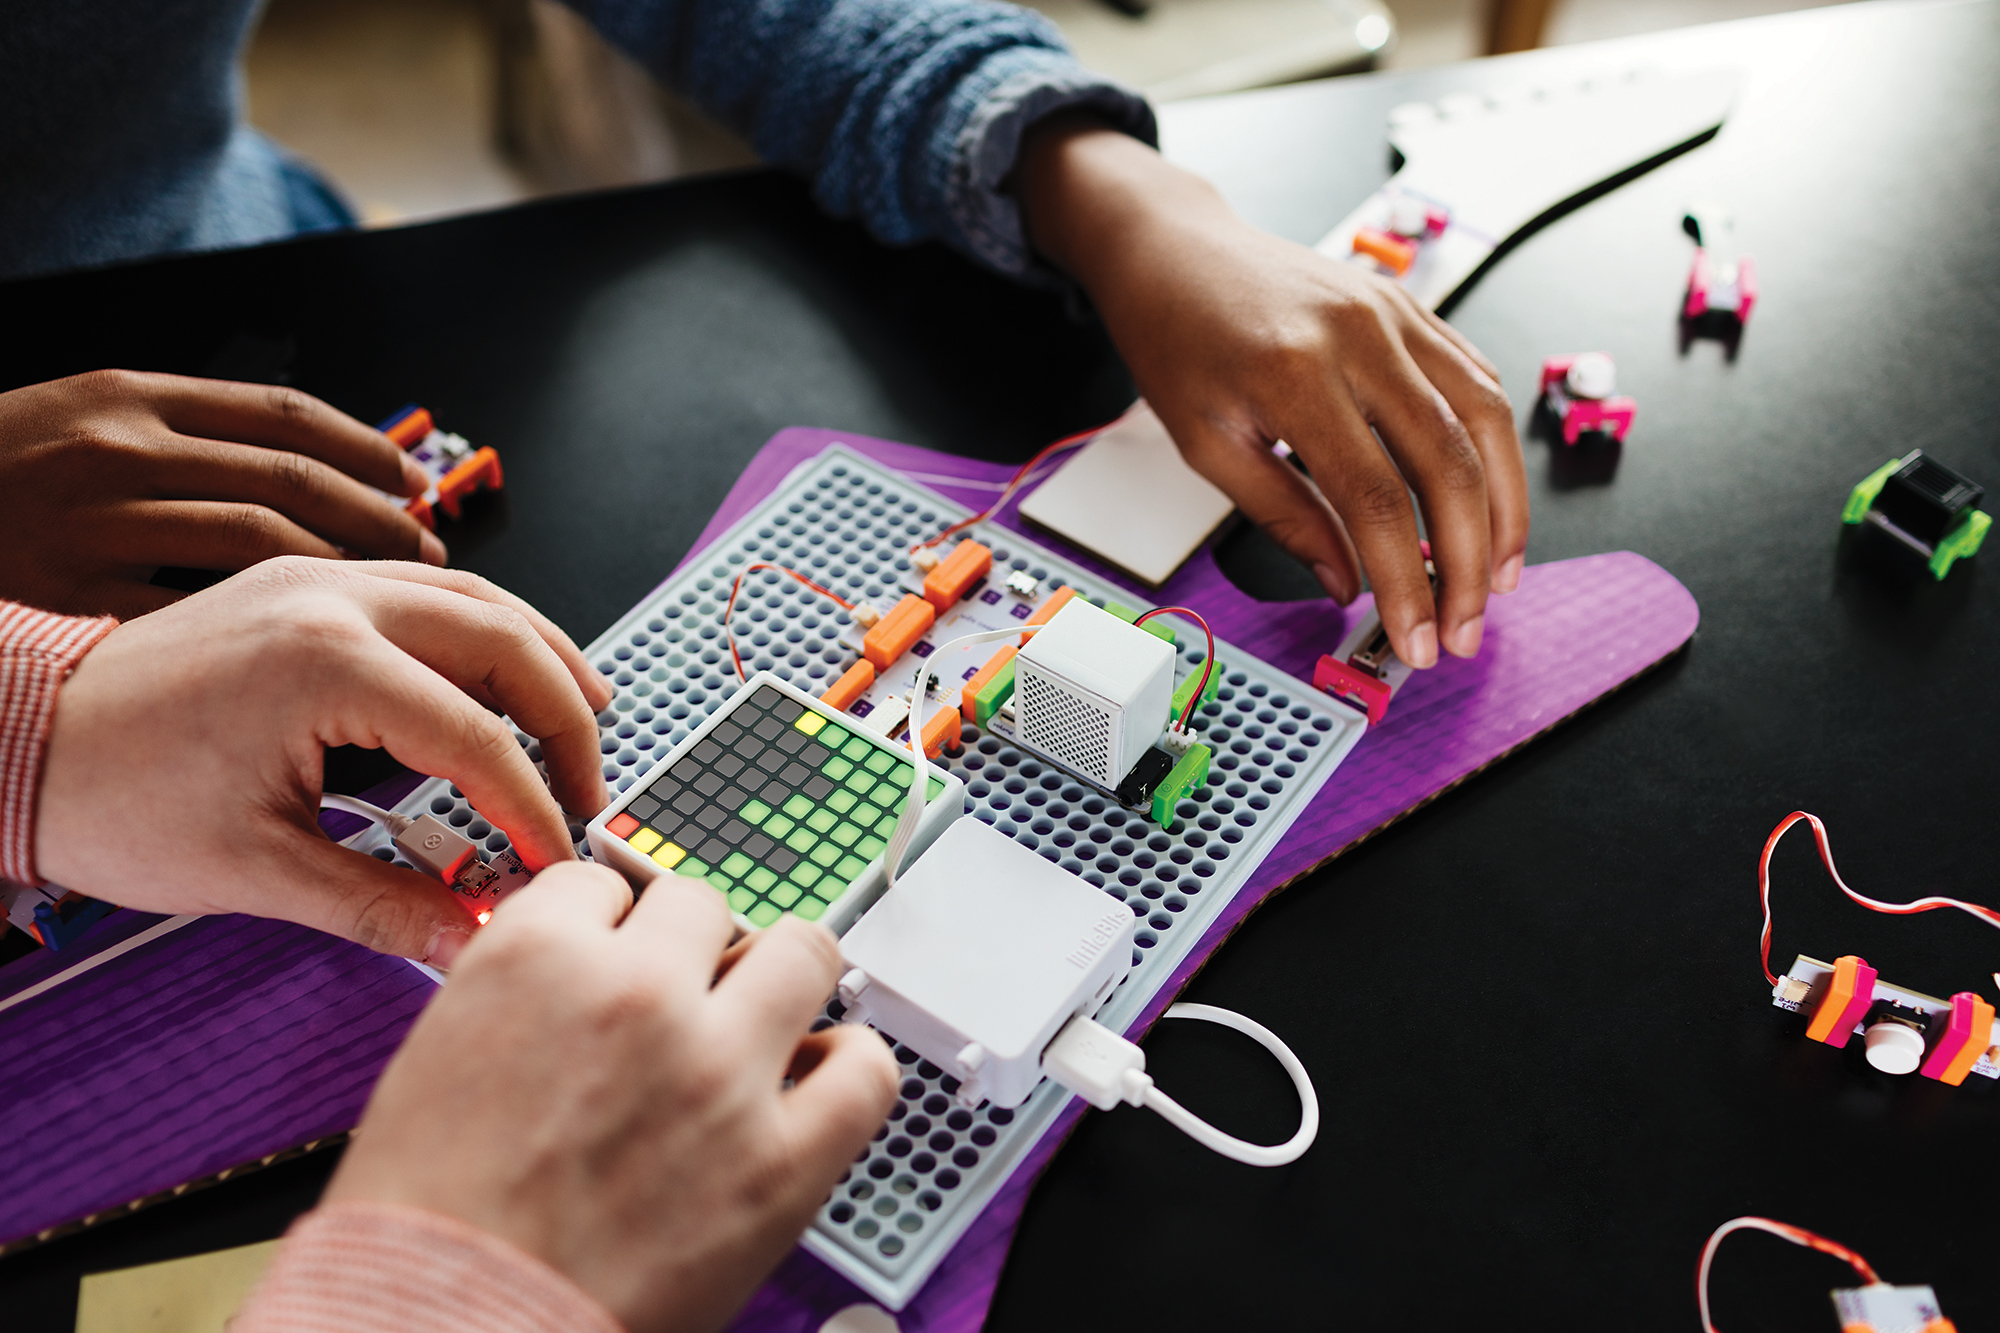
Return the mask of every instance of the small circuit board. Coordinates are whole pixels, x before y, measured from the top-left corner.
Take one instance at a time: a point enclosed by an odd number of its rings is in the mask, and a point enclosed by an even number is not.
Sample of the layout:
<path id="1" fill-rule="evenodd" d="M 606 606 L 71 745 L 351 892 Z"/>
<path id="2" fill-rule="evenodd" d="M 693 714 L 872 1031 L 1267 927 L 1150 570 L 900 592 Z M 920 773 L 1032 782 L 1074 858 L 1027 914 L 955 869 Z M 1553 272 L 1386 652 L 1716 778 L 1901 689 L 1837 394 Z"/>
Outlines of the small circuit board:
<path id="1" fill-rule="evenodd" d="M 1101 794 L 1171 830 L 1180 799 L 1205 780 L 1210 750 L 1192 739 L 1184 746 L 1166 736 L 1166 720 L 1181 716 L 1195 688 L 1205 685 L 1203 703 L 1213 701 L 1221 676 L 1191 663 L 1147 737 L 1157 742 L 1129 766 L 1096 766 L 1036 745 L 1025 733 L 1014 697 L 1020 674 L 1019 650 L 1011 643 L 995 642 L 964 647 L 923 675 L 928 755 L 959 750 L 968 734 L 990 733 L 1058 765 Z M 867 730 L 905 738 L 921 663 L 927 663 L 940 646 L 964 635 L 1044 626 L 1077 596 L 1069 585 L 1043 595 L 1039 580 L 1018 570 L 1011 584 L 982 577 L 922 629 L 889 642 L 902 651 L 847 702 L 838 682 L 825 701 L 845 707 Z M 1112 599 L 1086 600 L 1085 604 L 1129 625 L 1141 612 Z M 1180 645 L 1174 628 L 1156 619 L 1142 627 L 1172 650 Z M 842 634 L 839 642 L 860 656 L 870 645 L 858 626 Z M 980 545 L 967 540 L 953 552 Z M 917 599 L 907 593 L 898 609 Z"/>
<path id="2" fill-rule="evenodd" d="M 1895 1285 L 1879 1282 L 1856 1288 L 1835 1289 L 1830 1294 L 1842 1333 L 1955 1333 L 1955 1325 L 1944 1316 L 1934 1290 L 1926 1285 Z"/>
<path id="3" fill-rule="evenodd" d="M 497 904 L 532 881 L 533 874 L 517 855 L 506 836 L 477 815 L 452 786 L 434 778 L 425 782 L 396 809 L 419 820 L 410 835 L 421 838 L 425 835 L 424 822 L 432 819 L 474 844 L 472 855 L 440 877 L 467 902 L 483 923 Z M 436 868 L 417 864 L 386 828 L 373 821 L 342 841 L 342 845 L 399 866 L 438 873 Z"/>
<path id="4" fill-rule="evenodd" d="M 103 917 L 116 909 L 114 905 L 69 891 L 55 884 L 35 886 L 0 880 L 0 916 L 4 916 L 6 924 L 22 931 L 53 952 L 59 952 Z"/>
<path id="5" fill-rule="evenodd" d="M 1869 1064 L 1889 1074 L 1913 1073 L 1957 1087 L 1969 1073 L 2000 1080 L 2000 1028 L 1994 1006 L 1970 991 L 1942 999 L 1883 981 L 1863 959 L 1849 955 L 1829 963 L 1800 954 L 1773 990 L 1773 1003 L 1779 1008 L 1810 1015 L 1807 1037 L 1843 1049 L 1852 1037 L 1861 1036 Z"/>
<path id="6" fill-rule="evenodd" d="M 489 446 L 475 448 L 461 436 L 437 428 L 428 409 L 411 404 L 377 426 L 423 468 L 431 483 L 423 495 L 406 500 L 405 509 L 428 529 L 436 530 L 438 509 L 452 519 L 462 517 L 464 498 L 482 490 L 500 491 L 505 480 L 497 452 Z"/>
<path id="7" fill-rule="evenodd" d="M 1982 509 L 1983 487 L 1917 448 L 1899 458 L 1888 461 L 1855 486 L 1843 510 L 1843 523 L 1850 526 L 1867 526 L 1883 534 L 1922 561 L 1935 579 L 1944 580 L 1957 560 L 1977 554 L 1993 521 Z"/>

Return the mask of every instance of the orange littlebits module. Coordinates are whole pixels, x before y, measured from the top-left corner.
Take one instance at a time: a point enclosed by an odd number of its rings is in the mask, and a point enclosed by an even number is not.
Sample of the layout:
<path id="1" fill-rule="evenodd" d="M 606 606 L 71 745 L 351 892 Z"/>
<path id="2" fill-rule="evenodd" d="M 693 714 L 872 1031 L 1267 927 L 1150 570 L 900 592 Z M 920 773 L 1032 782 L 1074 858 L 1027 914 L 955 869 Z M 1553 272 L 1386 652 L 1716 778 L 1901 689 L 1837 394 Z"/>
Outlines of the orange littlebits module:
<path id="1" fill-rule="evenodd" d="M 835 709 L 845 711 L 876 681 L 875 667 L 866 658 L 857 661 L 831 686 L 820 697 L 822 702 Z"/>
<path id="2" fill-rule="evenodd" d="M 959 601 L 971 587 L 990 572 L 992 565 L 991 549 L 979 542 L 968 539 L 960 542 L 944 560 L 926 574 L 923 583 L 924 597 L 940 615 Z"/>
<path id="3" fill-rule="evenodd" d="M 864 656 L 878 672 L 885 670 L 913 646 L 935 623 L 936 611 L 929 601 L 907 593 L 898 604 L 865 633 L 863 642 Z"/>
<path id="4" fill-rule="evenodd" d="M 1025 622 L 1022 642 L 1026 643 L 1032 636 L 1032 631 L 1026 627 L 1037 627 L 1045 624 L 1065 605 L 1076 595 L 1073 587 L 1063 587 L 1049 597 Z"/>

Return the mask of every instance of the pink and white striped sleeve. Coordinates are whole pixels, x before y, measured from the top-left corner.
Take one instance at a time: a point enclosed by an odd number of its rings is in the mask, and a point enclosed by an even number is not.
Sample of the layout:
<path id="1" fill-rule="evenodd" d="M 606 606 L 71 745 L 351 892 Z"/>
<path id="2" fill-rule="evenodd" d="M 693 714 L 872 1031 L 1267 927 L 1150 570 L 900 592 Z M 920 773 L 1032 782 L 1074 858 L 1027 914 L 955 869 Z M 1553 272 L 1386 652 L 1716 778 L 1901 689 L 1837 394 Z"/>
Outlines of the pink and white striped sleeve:
<path id="1" fill-rule="evenodd" d="M 318 1208 L 297 1221 L 241 1311 L 229 1324 L 230 1333 L 625 1333 L 621 1324 L 598 1302 L 550 1266 L 501 1239 L 457 1219 L 408 1206 L 341 1201 Z"/>
<path id="2" fill-rule="evenodd" d="M 70 617 L 0 600 L 0 879 L 27 884 L 41 884 L 34 867 L 34 836 L 37 794 L 43 759 L 60 686 L 79 660 L 119 622 L 110 617 Z"/>

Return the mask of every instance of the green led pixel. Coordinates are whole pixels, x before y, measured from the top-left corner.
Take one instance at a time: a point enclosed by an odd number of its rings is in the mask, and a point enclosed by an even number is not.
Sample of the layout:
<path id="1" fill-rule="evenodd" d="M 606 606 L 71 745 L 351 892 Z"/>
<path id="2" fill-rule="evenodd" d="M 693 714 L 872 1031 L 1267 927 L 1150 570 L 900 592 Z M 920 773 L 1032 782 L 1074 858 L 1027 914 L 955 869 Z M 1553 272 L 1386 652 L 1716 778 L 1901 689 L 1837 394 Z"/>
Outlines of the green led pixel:
<path id="1" fill-rule="evenodd" d="M 837 815 L 827 809 L 817 809 L 805 821 L 806 825 L 816 832 L 824 834 L 833 828 L 839 821 Z"/>
<path id="2" fill-rule="evenodd" d="M 801 919 L 809 921 L 817 920 L 826 910 L 827 905 L 814 897 L 807 897 L 791 910 Z"/>
<path id="3" fill-rule="evenodd" d="M 787 800 L 782 808 L 786 814 L 795 819 L 801 819 L 811 813 L 814 807 L 812 801 L 800 794 L 795 794 Z"/>
<path id="4" fill-rule="evenodd" d="M 758 800 L 752 799 L 736 812 L 738 817 L 753 825 L 760 825 L 771 812 L 770 807 Z"/>
<path id="5" fill-rule="evenodd" d="M 847 777 L 850 772 L 854 771 L 854 765 L 846 759 L 836 756 L 823 765 L 821 770 L 830 780 L 839 781 Z"/>
<path id="6" fill-rule="evenodd" d="M 780 906 L 767 901 L 757 904 L 745 914 L 754 926 L 765 927 L 775 922 L 782 914 Z"/>

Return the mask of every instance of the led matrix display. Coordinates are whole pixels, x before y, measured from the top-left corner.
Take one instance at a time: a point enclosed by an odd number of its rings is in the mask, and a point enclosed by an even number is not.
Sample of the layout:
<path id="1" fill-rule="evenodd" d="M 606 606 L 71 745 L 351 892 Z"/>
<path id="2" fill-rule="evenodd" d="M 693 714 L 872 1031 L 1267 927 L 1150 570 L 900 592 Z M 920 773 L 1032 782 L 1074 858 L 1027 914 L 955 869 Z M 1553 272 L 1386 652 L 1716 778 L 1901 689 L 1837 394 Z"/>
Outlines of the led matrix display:
<path id="1" fill-rule="evenodd" d="M 913 771 L 900 746 L 833 722 L 776 689 L 766 686 L 737 695 L 713 730 L 664 768 L 605 825 L 607 831 L 669 872 L 704 879 L 726 895 L 731 909 L 760 927 L 789 912 L 811 921 L 823 915 L 883 851 L 906 799 Z M 945 785 L 933 776 L 926 797 L 935 801 Z"/>

